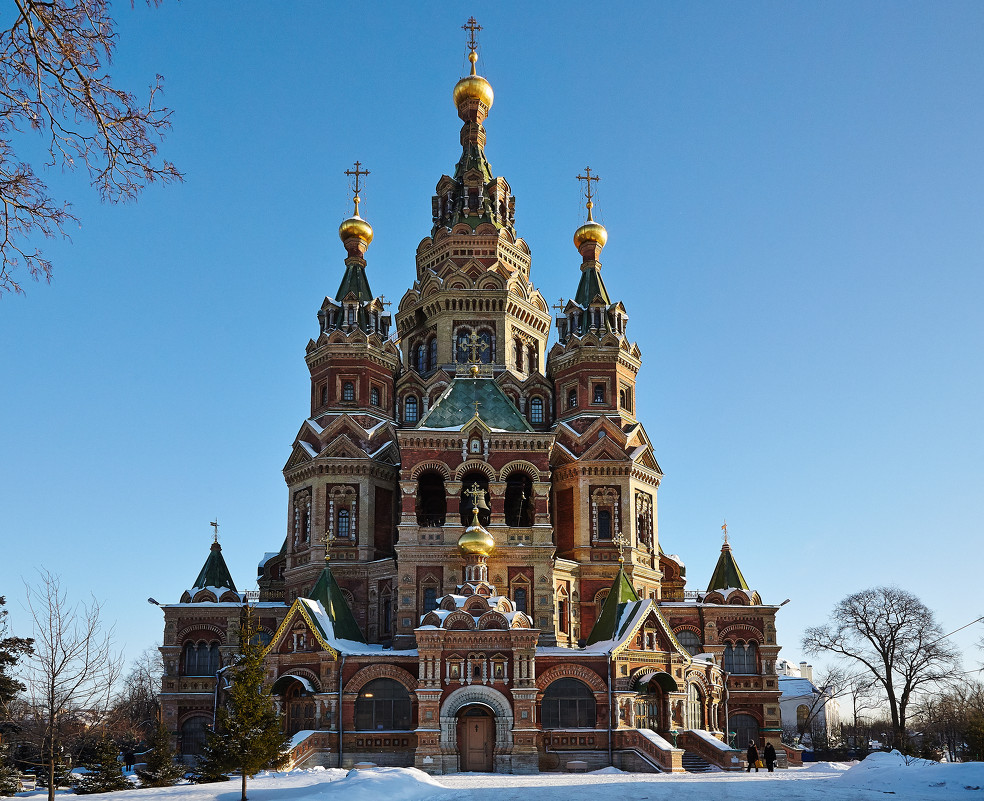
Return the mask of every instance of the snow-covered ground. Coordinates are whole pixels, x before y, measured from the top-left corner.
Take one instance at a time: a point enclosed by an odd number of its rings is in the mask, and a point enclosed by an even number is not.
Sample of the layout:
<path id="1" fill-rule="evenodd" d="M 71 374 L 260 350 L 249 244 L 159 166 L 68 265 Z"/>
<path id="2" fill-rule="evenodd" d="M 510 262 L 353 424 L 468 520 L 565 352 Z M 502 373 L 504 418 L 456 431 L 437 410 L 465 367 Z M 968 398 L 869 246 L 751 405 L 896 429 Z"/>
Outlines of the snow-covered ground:
<path id="1" fill-rule="evenodd" d="M 386 768 L 358 771 L 319 768 L 281 773 L 262 773 L 249 782 L 249 801 L 485 801 L 576 801 L 589 798 L 593 801 L 655 801 L 659 799 L 678 801 L 862 801 L 893 795 L 906 801 L 939 801 L 984 799 L 984 763 L 944 764 L 919 762 L 907 765 L 899 754 L 878 753 L 857 764 L 816 763 L 805 767 L 770 773 L 650 774 L 626 773 L 610 768 L 586 774 L 543 774 L 524 776 L 493 774 L 462 774 L 434 777 L 413 769 Z M 128 791 L 97 796 L 106 801 L 208 801 L 240 801 L 239 780 L 223 783 Z M 44 793 L 20 793 L 17 797 L 38 797 Z"/>

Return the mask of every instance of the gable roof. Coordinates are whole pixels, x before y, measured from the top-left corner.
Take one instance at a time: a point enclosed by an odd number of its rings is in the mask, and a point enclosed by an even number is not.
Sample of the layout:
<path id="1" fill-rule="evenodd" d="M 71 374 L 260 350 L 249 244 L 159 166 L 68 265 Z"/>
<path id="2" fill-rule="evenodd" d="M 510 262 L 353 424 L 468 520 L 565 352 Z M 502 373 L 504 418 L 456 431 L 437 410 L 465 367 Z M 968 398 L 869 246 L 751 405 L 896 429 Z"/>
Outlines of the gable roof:
<path id="1" fill-rule="evenodd" d="M 234 592 L 238 592 L 221 552 L 221 547 L 218 542 L 212 542 L 209 555 L 193 585 L 192 590 L 202 589 L 207 587 L 219 589 L 228 589 Z"/>
<path id="2" fill-rule="evenodd" d="M 707 592 L 732 588 L 750 590 L 732 554 L 730 544 L 725 542 L 722 547 L 721 553 L 707 588 Z"/>
<path id="3" fill-rule="evenodd" d="M 455 377 L 421 420 L 416 428 L 451 429 L 460 429 L 476 416 L 475 402 L 479 402 L 478 418 L 492 429 L 519 432 L 533 432 L 532 428 L 495 380 L 488 378 Z"/>

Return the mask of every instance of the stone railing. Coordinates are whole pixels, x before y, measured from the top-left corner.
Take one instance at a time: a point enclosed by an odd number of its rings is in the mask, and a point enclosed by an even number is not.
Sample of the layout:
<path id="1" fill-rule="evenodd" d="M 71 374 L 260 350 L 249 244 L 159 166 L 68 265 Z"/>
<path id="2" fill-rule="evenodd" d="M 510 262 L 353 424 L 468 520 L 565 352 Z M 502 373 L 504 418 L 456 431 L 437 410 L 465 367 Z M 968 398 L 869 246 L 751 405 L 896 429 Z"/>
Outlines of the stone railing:
<path id="1" fill-rule="evenodd" d="M 660 767 L 664 772 L 683 772 L 682 756 L 684 752 L 682 748 L 674 748 L 663 738 L 650 732 L 637 729 L 619 729 L 614 732 L 614 747 L 619 750 L 635 750 L 643 754 Z"/>
<path id="2" fill-rule="evenodd" d="M 728 746 L 707 732 L 698 732 L 694 730 L 683 730 L 678 733 L 676 742 L 678 747 L 697 754 L 710 764 L 727 771 L 741 771 L 741 752 Z"/>

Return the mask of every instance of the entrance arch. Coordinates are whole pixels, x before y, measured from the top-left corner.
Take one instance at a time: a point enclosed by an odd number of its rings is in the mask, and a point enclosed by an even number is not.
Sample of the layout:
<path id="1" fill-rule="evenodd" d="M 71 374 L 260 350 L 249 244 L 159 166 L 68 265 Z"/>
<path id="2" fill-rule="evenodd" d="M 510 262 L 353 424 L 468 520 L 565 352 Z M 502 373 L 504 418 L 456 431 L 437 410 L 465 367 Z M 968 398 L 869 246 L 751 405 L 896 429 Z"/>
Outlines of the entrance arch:
<path id="1" fill-rule="evenodd" d="M 459 769 L 463 772 L 490 772 L 494 771 L 495 731 L 495 716 L 490 708 L 481 704 L 474 704 L 464 708 L 458 713 L 457 722 Z"/>
<path id="2" fill-rule="evenodd" d="M 466 685 L 455 690 L 445 700 L 440 711 L 441 737 L 441 751 L 446 754 L 461 754 L 459 743 L 459 713 L 467 712 L 469 707 L 483 707 L 488 710 L 493 727 L 494 737 L 488 737 L 493 744 L 490 749 L 492 756 L 492 770 L 497 770 L 498 756 L 511 755 L 513 744 L 512 730 L 514 722 L 511 706 L 507 698 L 500 692 L 490 687 L 482 685 Z M 511 760 L 510 756 L 506 756 L 504 769 L 507 770 Z M 464 715 L 465 718 L 482 717 L 478 715 Z"/>

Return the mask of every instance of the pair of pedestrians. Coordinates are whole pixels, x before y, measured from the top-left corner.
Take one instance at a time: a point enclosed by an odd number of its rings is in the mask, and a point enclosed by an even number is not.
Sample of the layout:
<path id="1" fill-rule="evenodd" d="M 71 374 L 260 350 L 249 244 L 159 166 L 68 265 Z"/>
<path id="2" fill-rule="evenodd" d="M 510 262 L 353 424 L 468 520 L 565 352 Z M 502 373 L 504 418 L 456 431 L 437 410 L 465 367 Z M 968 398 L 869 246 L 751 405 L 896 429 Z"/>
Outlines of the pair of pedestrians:
<path id="1" fill-rule="evenodd" d="M 757 773 L 762 766 L 757 747 L 754 742 L 750 742 L 747 751 L 747 767 L 746 772 L 750 772 L 753 766 Z M 776 762 L 776 752 L 774 747 L 770 741 L 765 747 L 764 752 L 765 766 L 769 772 L 773 772 Z"/>

